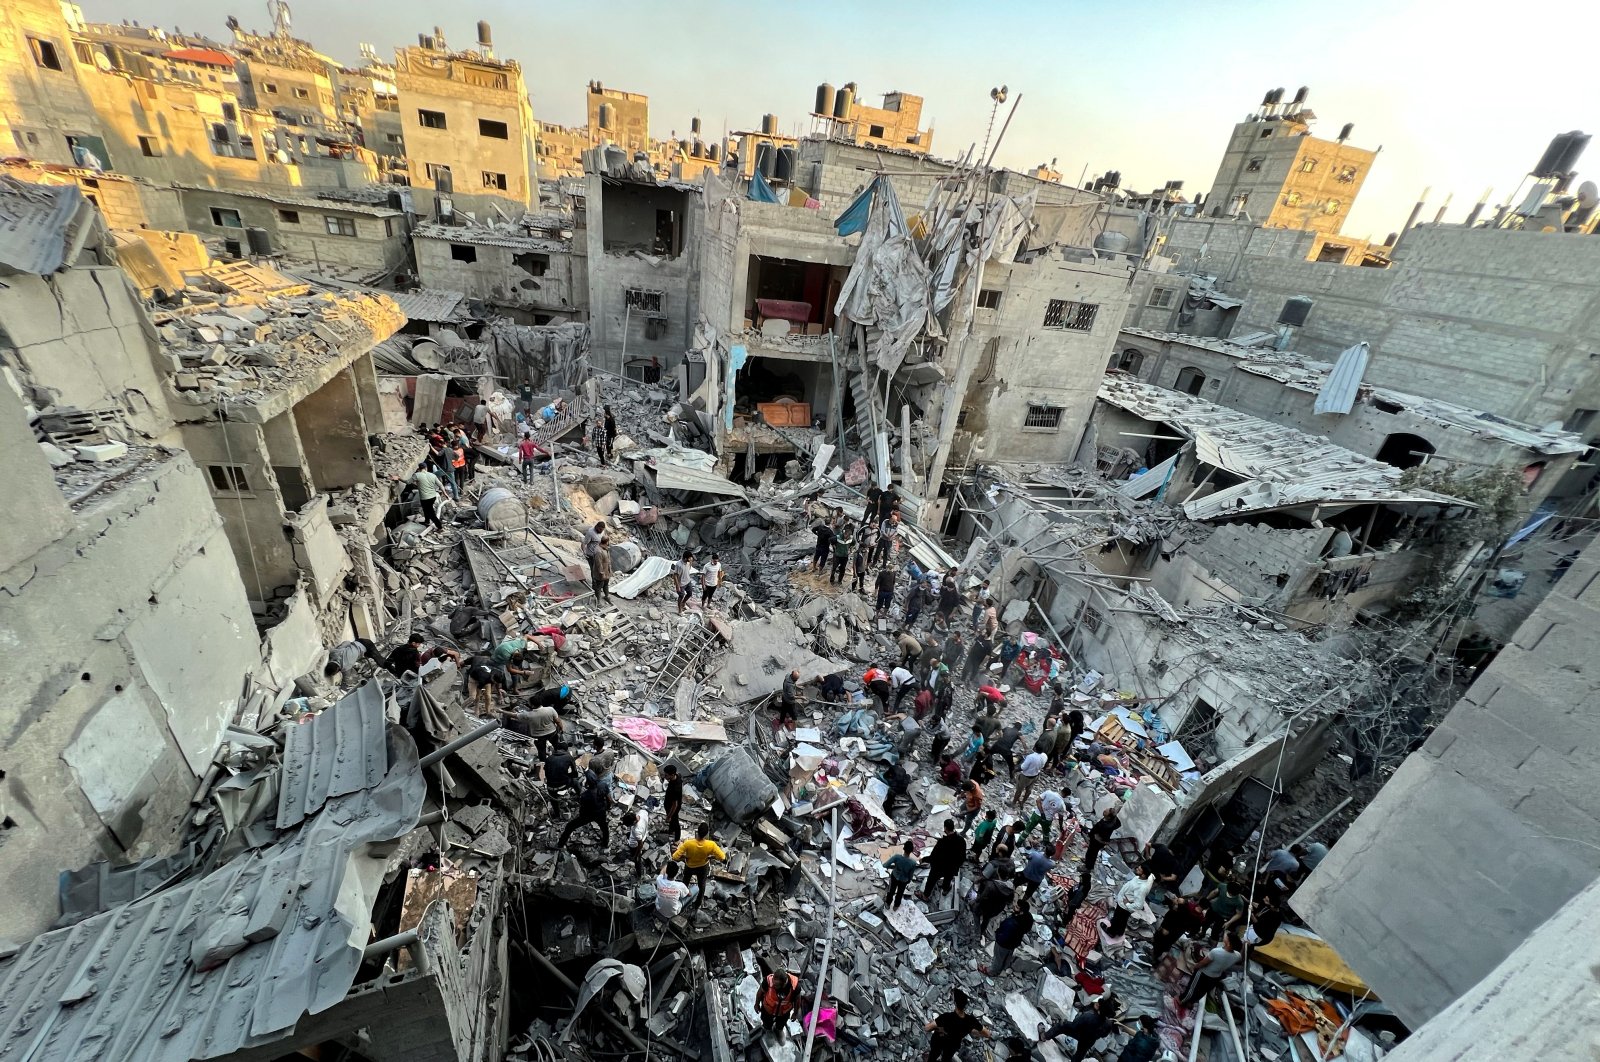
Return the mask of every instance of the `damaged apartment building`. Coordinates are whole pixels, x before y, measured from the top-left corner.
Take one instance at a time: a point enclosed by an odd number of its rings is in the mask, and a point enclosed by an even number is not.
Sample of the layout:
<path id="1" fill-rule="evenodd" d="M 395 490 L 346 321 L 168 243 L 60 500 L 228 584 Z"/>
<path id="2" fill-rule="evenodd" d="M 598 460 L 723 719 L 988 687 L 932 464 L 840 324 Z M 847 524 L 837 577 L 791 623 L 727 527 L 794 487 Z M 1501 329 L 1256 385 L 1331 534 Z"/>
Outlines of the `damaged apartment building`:
<path id="1" fill-rule="evenodd" d="M 1090 225 L 1099 197 L 1009 172 L 955 166 L 915 154 L 887 154 L 840 140 L 815 137 L 801 140 L 791 159 L 782 148 L 773 181 L 757 176 L 735 188 L 719 180 L 707 180 L 700 314 L 706 326 L 695 351 L 707 358 L 704 410 L 726 469 L 742 477 L 826 445 L 844 465 L 860 457 L 881 486 L 894 482 L 923 527 L 939 527 L 944 507 L 940 489 L 948 466 L 983 460 L 1067 460 L 1074 453 L 1105 362 L 1123 313 L 1134 262 L 1127 254 L 1094 248 Z"/>

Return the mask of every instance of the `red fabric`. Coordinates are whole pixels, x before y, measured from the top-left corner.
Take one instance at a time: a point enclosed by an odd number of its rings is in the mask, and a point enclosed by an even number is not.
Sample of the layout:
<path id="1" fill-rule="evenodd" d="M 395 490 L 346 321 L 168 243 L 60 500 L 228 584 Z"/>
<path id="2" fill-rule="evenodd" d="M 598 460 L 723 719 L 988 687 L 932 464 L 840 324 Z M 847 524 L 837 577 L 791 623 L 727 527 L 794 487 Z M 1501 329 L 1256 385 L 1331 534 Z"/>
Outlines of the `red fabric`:
<path id="1" fill-rule="evenodd" d="M 997 688 L 990 685 L 986 685 L 979 688 L 979 695 L 989 700 L 999 704 L 1006 704 L 1006 696 Z"/>
<path id="2" fill-rule="evenodd" d="M 810 304 L 798 301 L 770 299 L 756 299 L 758 313 L 765 318 L 781 319 L 803 325 L 809 322 L 811 311 Z"/>
<path id="3" fill-rule="evenodd" d="M 1084 903 L 1064 931 L 1063 935 L 1066 943 L 1080 962 L 1099 945 L 1098 922 L 1107 915 L 1108 908 L 1105 903 Z"/>

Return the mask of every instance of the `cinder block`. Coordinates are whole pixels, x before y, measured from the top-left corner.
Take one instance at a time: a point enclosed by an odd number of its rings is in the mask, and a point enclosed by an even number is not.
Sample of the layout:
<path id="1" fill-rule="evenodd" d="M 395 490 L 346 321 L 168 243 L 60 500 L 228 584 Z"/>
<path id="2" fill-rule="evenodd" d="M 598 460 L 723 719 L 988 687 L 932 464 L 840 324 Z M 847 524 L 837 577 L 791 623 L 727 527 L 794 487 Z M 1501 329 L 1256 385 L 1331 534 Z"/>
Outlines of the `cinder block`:
<path id="1" fill-rule="evenodd" d="M 76 447 L 78 460 L 95 463 L 103 463 L 113 461 L 125 456 L 128 452 L 128 445 L 118 442 L 101 444 L 81 444 Z"/>

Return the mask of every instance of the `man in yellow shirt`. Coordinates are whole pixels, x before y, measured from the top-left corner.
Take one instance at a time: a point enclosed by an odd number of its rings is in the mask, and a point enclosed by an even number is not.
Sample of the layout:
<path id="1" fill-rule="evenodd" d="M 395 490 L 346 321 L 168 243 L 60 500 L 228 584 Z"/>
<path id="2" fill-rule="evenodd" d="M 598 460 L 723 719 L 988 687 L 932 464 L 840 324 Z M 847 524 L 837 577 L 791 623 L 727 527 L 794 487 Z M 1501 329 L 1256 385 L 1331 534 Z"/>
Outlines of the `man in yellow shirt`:
<path id="1" fill-rule="evenodd" d="M 709 873 L 709 863 L 713 858 L 726 861 L 728 855 L 716 842 L 708 839 L 709 827 L 703 823 L 697 827 L 695 838 L 682 841 L 673 852 L 671 859 L 684 862 L 686 869 L 686 880 L 697 880 L 700 890 L 693 902 L 696 907 L 704 901 Z"/>

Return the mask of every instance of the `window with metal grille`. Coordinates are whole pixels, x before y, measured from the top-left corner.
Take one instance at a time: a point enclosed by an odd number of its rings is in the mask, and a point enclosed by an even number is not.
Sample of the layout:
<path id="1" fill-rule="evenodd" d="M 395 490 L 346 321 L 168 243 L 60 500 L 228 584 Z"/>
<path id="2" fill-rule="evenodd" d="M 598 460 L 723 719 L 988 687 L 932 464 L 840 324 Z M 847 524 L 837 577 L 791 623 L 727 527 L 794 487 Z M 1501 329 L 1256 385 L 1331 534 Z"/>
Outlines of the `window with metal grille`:
<path id="1" fill-rule="evenodd" d="M 446 129 L 447 125 L 446 115 L 442 112 L 423 109 L 418 109 L 418 121 L 423 128 Z"/>
<path id="2" fill-rule="evenodd" d="M 1064 407 L 1030 404 L 1024 420 L 1023 427 L 1027 429 L 1049 430 L 1053 431 L 1059 429 L 1064 411 Z"/>
<path id="3" fill-rule="evenodd" d="M 656 313 L 662 312 L 663 292 L 630 288 L 625 290 L 624 297 L 624 307 L 645 312 Z"/>
<path id="4" fill-rule="evenodd" d="M 1097 304 L 1080 303 L 1067 300 L 1052 299 L 1048 302 L 1043 323 L 1045 328 L 1085 331 L 1091 331 L 1096 318 L 1098 308 Z"/>
<path id="5" fill-rule="evenodd" d="M 333 235 L 353 237 L 357 235 L 354 219 L 329 216 L 324 217 L 327 234 Z"/>
<path id="6" fill-rule="evenodd" d="M 1148 301 L 1148 306 L 1156 308 L 1167 308 L 1172 305 L 1176 289 L 1168 287 L 1154 287 L 1151 292 Z"/>
<path id="7" fill-rule="evenodd" d="M 999 310 L 1002 292 L 997 289 L 981 289 L 978 295 L 977 306 L 984 309 Z"/>
<path id="8" fill-rule="evenodd" d="M 1089 633 L 1097 633 L 1101 630 L 1104 620 L 1102 615 L 1093 607 L 1085 605 L 1080 617 L 1079 626 Z"/>
<path id="9" fill-rule="evenodd" d="M 241 466 L 233 465 L 209 465 L 208 472 L 212 487 L 217 492 L 248 493 L 250 489 L 245 469 Z"/>

